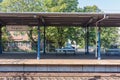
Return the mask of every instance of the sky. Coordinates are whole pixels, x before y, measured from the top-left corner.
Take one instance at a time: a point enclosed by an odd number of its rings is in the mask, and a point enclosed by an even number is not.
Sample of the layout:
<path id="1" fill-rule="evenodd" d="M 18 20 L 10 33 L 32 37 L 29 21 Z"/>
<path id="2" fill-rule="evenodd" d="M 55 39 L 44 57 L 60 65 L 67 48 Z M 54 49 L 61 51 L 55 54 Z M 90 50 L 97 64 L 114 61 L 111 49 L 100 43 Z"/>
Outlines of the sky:
<path id="1" fill-rule="evenodd" d="M 103 12 L 108 13 L 120 13 L 120 0 L 78 0 L 79 2 L 79 7 L 83 8 L 85 6 L 90 6 L 95 5 L 99 7 L 97 8 L 100 8 Z"/>

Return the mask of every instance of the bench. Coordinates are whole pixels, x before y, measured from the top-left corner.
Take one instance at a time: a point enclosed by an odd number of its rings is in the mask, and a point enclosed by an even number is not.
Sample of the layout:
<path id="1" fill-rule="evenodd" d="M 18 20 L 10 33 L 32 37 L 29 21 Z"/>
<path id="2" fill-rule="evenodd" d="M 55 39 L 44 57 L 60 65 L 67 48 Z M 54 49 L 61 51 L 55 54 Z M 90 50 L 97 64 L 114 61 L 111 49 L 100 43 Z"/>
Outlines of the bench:
<path id="1" fill-rule="evenodd" d="M 120 54 L 120 49 L 108 49 L 106 50 L 106 54 L 110 55 L 108 54 L 114 54 L 112 55 L 116 54 Z"/>
<path id="2" fill-rule="evenodd" d="M 68 49 L 62 48 L 63 49 L 57 48 L 59 49 L 54 49 L 58 52 L 65 52 L 65 54 L 70 51 L 70 52 L 73 51 L 75 55 L 76 49 L 70 49 L 72 48 Z"/>

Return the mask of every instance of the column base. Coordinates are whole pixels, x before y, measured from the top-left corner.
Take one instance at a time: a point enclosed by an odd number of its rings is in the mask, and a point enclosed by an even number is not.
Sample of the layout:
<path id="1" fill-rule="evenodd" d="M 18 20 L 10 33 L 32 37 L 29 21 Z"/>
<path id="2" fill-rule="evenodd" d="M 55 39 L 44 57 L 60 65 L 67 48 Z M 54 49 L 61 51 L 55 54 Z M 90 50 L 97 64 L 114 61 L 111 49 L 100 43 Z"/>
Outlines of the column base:
<path id="1" fill-rule="evenodd" d="M 100 56 L 99 58 L 98 56 L 98 60 L 101 60 Z"/>
<path id="2" fill-rule="evenodd" d="M 38 58 L 37 56 L 37 60 L 40 60 L 39 56 Z"/>

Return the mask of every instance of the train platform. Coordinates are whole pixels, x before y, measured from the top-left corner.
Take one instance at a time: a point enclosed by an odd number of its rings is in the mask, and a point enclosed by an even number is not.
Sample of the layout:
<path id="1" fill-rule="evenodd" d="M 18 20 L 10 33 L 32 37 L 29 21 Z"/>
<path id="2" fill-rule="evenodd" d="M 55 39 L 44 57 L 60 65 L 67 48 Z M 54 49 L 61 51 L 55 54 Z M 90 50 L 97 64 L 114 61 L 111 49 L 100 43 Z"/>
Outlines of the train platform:
<path id="1" fill-rule="evenodd" d="M 0 71 L 3 72 L 8 72 L 6 71 L 15 72 L 13 71 L 18 72 L 118 72 L 116 73 L 120 72 L 120 63 L 119 56 L 115 56 L 109 55 L 110 56 L 102 55 L 102 58 L 104 59 L 98 60 L 93 56 L 95 55 L 89 54 L 90 55 L 79 54 L 73 55 L 75 54 L 66 54 L 68 55 L 62 54 L 43 54 L 41 55 L 41 59 L 39 60 L 36 59 L 36 54 L 29 53 L 27 54 L 10 54 L 6 53 L 8 54 L 1 54 L 0 57 Z"/>
<path id="2" fill-rule="evenodd" d="M 39 60 L 36 59 L 36 54 L 32 53 L 24 53 L 26 54 L 15 53 L 11 54 L 13 53 L 8 54 L 10 53 L 4 53 L 6 54 L 1 54 L 0 57 L 0 65 L 11 65 L 9 64 L 16 65 L 24 65 L 22 64 L 27 65 L 66 65 L 64 66 L 70 65 L 74 65 L 72 66 L 79 65 L 109 65 L 114 66 L 112 65 L 120 66 L 120 56 L 116 55 L 102 55 L 102 59 L 101 60 L 97 60 L 97 58 L 95 58 L 94 54 L 87 54 L 89 55 L 81 54 L 75 54 L 77 55 L 69 54 L 56 54 L 58 55 L 54 54 L 43 54 L 41 55 L 41 59 Z"/>

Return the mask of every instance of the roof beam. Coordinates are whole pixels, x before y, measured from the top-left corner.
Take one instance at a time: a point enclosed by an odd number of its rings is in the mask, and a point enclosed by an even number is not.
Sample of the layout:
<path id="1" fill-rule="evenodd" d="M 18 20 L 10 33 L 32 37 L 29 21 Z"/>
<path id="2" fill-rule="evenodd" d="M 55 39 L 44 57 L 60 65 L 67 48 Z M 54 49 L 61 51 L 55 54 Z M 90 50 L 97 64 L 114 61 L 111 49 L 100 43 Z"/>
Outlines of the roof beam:
<path id="1" fill-rule="evenodd" d="M 41 18 L 41 21 L 44 27 L 46 26 L 45 20 L 42 16 Z"/>
<path id="2" fill-rule="evenodd" d="M 91 24 L 92 24 L 92 23 L 94 19 L 93 17 L 90 17 L 90 19 L 82 25 L 85 27 L 88 26 Z"/>
<path id="3" fill-rule="evenodd" d="M 1 26 L 6 25 L 6 23 L 0 19 L 0 25 L 3 25 Z"/>

